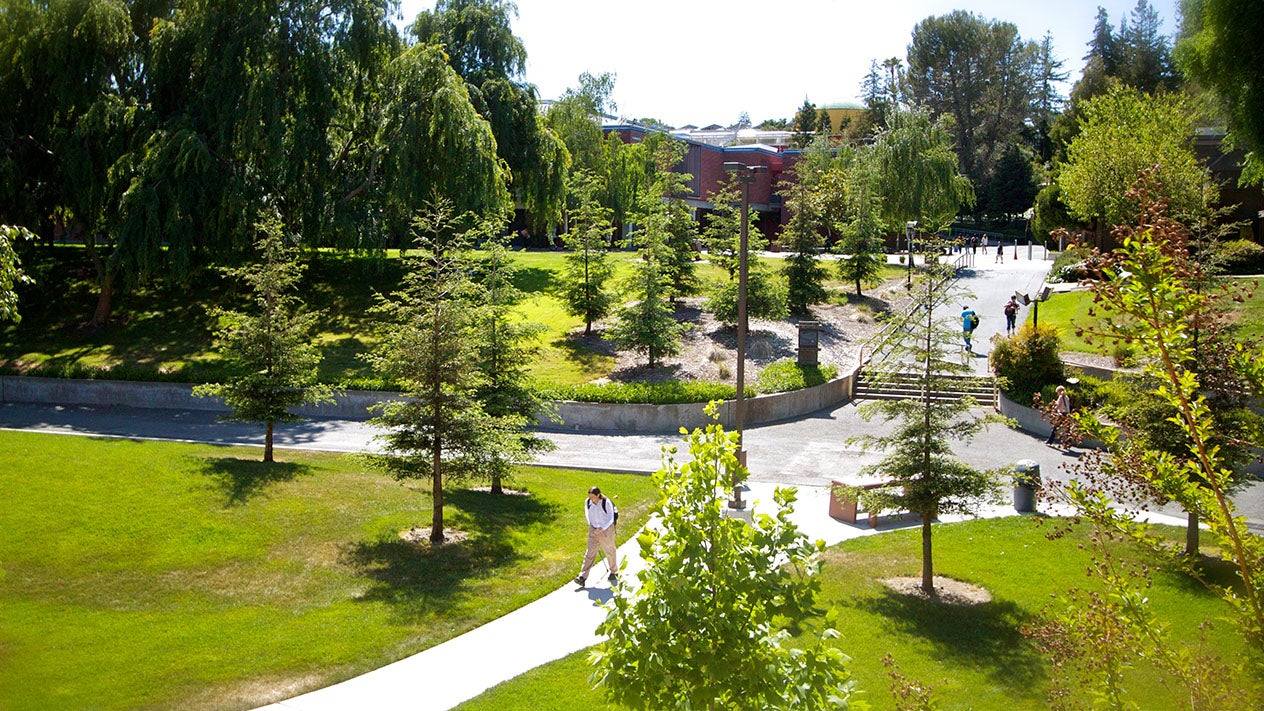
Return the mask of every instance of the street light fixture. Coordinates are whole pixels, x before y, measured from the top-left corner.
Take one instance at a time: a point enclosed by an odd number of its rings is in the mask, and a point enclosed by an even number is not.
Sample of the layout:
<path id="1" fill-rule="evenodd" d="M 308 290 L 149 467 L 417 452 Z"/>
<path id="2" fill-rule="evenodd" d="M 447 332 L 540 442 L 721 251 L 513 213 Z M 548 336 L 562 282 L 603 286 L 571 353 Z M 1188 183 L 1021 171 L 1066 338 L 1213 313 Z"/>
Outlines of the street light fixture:
<path id="1" fill-rule="evenodd" d="M 1038 310 L 1040 302 L 1047 301 L 1051 293 L 1051 288 L 1047 286 L 1043 286 L 1034 297 L 1024 293 L 1016 291 L 1014 295 L 1015 299 L 1020 301 L 1025 305 L 1032 305 L 1033 309 L 1033 328 L 1038 327 Z"/>
<path id="2" fill-rule="evenodd" d="M 743 468 L 747 465 L 743 439 L 745 412 L 744 400 L 746 345 L 748 328 L 747 309 L 748 249 L 748 230 L 750 195 L 750 186 L 755 182 L 757 174 L 767 172 L 768 168 L 762 165 L 750 166 L 736 162 L 726 162 L 722 165 L 726 171 L 733 174 L 742 185 L 742 205 L 739 250 L 738 291 L 738 304 L 736 384 L 736 395 L 734 415 L 735 428 L 738 438 L 738 462 Z M 740 482 L 734 481 L 733 499 L 729 503 L 730 509 L 744 509 L 746 504 L 742 499 Z"/>
<path id="3" fill-rule="evenodd" d="M 906 289 L 911 289 L 911 277 L 913 258 L 913 240 L 918 225 L 917 221 L 908 221 L 905 226 L 906 236 L 906 244 L 908 255 L 906 273 Z"/>

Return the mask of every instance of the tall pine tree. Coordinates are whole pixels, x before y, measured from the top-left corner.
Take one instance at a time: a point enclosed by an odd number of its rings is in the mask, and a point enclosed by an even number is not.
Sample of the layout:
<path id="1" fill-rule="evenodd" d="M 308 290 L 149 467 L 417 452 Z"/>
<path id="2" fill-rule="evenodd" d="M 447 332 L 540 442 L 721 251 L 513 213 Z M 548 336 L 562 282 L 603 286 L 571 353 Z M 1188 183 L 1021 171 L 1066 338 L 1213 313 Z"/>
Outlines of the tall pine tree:
<path id="1" fill-rule="evenodd" d="M 280 215 L 265 213 L 256 225 L 259 235 L 255 245 L 261 261 L 244 267 L 226 270 L 229 275 L 245 283 L 250 288 L 252 307 L 249 311 L 216 310 L 213 314 L 219 322 L 215 344 L 234 376 L 228 382 L 202 385 L 193 390 L 197 396 L 220 396 L 232 410 L 226 419 L 263 423 L 266 429 L 263 462 L 274 462 L 273 443 L 275 424 L 299 420 L 290 410 L 299 405 L 333 401 L 329 388 L 316 382 L 320 353 L 310 338 L 319 316 L 318 312 L 304 312 L 297 291 L 304 269 L 285 243 Z"/>

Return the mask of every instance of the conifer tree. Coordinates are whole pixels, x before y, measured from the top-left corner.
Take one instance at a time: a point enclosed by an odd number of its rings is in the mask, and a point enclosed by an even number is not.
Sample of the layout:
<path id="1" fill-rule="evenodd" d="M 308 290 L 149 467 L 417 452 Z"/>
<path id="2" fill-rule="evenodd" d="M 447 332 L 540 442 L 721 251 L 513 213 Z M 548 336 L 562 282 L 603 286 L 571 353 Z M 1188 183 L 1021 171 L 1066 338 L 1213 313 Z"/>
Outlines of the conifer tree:
<path id="1" fill-rule="evenodd" d="M 960 321 L 952 310 L 965 296 L 945 282 L 952 267 L 932 262 L 915 279 L 913 295 L 917 305 L 901 328 L 893 330 L 892 356 L 875 369 L 875 379 L 892 378 L 902 371 L 913 378 L 919 393 L 917 398 L 873 401 L 862 406 L 861 415 L 867 419 L 878 417 L 895 425 L 887 435 L 863 435 L 852 439 L 868 448 L 876 448 L 887 452 L 882 460 L 861 470 L 864 474 L 883 477 L 892 483 L 888 486 L 858 493 L 870 511 L 893 509 L 909 511 L 919 516 L 922 524 L 922 590 L 934 595 L 933 521 L 944 513 L 974 514 L 978 507 L 996 495 L 997 474 L 976 470 L 957 459 L 952 452 L 953 442 L 967 441 L 993 417 L 974 417 L 970 411 L 976 404 L 972 397 L 943 401 L 933 396 L 951 376 L 967 375 L 971 369 L 956 357 L 960 349 Z"/>
<path id="2" fill-rule="evenodd" d="M 572 181 L 572 195 L 577 204 L 571 215 L 571 228 L 563 238 L 570 251 L 565 257 L 562 278 L 561 296 L 569 313 L 585 320 L 585 336 L 591 335 L 593 322 L 608 317 L 615 300 L 607 285 L 613 273 L 607 249 L 611 228 L 612 211 L 600 204 L 598 196 L 603 190 L 600 179 L 592 174 L 580 172 L 574 175 Z"/>
<path id="3" fill-rule="evenodd" d="M 643 200 L 641 215 L 643 226 L 636 236 L 641 244 L 630 285 L 630 291 L 636 300 L 620 310 L 611 336 L 618 346 L 646 355 L 649 367 L 653 368 L 663 358 L 679 353 L 684 326 L 676 320 L 674 308 L 668 299 L 672 292 L 669 266 L 671 251 L 667 243 L 669 232 L 669 216 L 665 205 L 656 195 Z"/>
<path id="4" fill-rule="evenodd" d="M 790 313 L 797 316 L 808 316 L 811 305 L 828 300 L 823 283 L 827 273 L 816 255 L 825 242 L 818 228 L 820 220 L 814 213 L 806 179 L 799 176 L 791 190 L 791 196 L 787 201 L 791 216 L 784 232 L 791 253 L 782 269 L 787 281 L 787 306 Z"/>
<path id="5" fill-rule="evenodd" d="M 862 284 L 879 276 L 886 263 L 882 240 L 883 230 L 879 219 L 881 197 L 874 191 L 871 155 L 866 151 L 858 154 L 848 167 L 848 178 L 845 188 L 845 197 L 847 218 L 841 229 L 843 236 L 838 248 L 842 255 L 838 265 L 840 278 L 855 284 L 857 296 L 862 296 Z"/>
<path id="6" fill-rule="evenodd" d="M 486 412 L 477 395 L 485 379 L 478 367 L 477 340 L 471 330 L 473 320 L 472 297 L 478 292 L 471 280 L 467 250 L 473 236 L 481 230 L 468 212 L 454 217 L 451 204 L 441 199 L 428 205 L 414 221 L 420 254 L 408 260 L 409 271 L 400 290 L 381 298 L 374 310 L 384 321 L 378 345 L 365 358 L 381 374 L 401 387 L 403 399 L 380 403 L 370 424 L 384 431 L 375 438 L 383 444 L 383 452 L 362 455 L 369 465 L 401 479 L 430 479 L 432 500 L 431 544 L 444 543 L 444 481 L 474 476 L 486 470 L 486 454 L 498 450 L 509 452 L 520 445 L 521 417 L 494 417 Z"/>
<path id="7" fill-rule="evenodd" d="M 259 236 L 255 244 L 260 262 L 224 271 L 250 288 L 252 307 L 249 311 L 216 310 L 212 313 L 220 323 L 214 344 L 234 375 L 228 382 L 200 385 L 193 390 L 197 396 L 220 396 L 232 410 L 226 419 L 263 423 L 266 428 L 263 462 L 274 462 L 273 441 L 275 423 L 301 420 L 290 411 L 298 405 L 332 401 L 330 388 L 315 383 L 321 353 L 311 341 L 311 333 L 319 316 L 319 312 L 304 312 L 296 291 L 304 270 L 285 243 L 280 216 L 264 212 L 256 226 Z"/>
<path id="8" fill-rule="evenodd" d="M 533 386 L 527 369 L 539 350 L 539 337 L 545 329 L 541 324 L 523 321 L 515 309 L 522 295 L 514 284 L 516 268 L 503 238 L 490 238 L 484 244 L 485 255 L 479 267 L 480 305 L 474 312 L 474 332 L 477 339 L 477 364 L 483 378 L 476 394 L 487 414 L 517 428 L 517 436 L 520 446 L 509 450 L 493 449 L 483 452 L 482 474 L 490 478 L 492 494 L 503 494 L 503 483 L 514 466 L 531 460 L 536 454 L 554 449 L 552 441 L 539 436 L 531 429 L 540 414 L 550 407 Z"/>

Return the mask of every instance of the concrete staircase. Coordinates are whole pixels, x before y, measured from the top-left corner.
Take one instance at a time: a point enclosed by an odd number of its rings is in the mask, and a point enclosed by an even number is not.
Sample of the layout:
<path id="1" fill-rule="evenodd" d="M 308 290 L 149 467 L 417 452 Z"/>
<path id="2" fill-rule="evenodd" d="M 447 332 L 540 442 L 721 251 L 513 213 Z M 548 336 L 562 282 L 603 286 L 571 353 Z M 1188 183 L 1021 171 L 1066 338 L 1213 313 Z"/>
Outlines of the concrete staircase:
<path id="1" fill-rule="evenodd" d="M 870 373 L 862 371 L 856 383 L 854 393 L 855 399 L 918 399 L 923 397 L 918 375 L 903 373 Z M 931 400 L 941 402 L 956 401 L 967 395 L 972 396 L 981 406 L 998 407 L 995 378 L 978 376 L 939 376 L 939 388 L 931 393 Z"/>

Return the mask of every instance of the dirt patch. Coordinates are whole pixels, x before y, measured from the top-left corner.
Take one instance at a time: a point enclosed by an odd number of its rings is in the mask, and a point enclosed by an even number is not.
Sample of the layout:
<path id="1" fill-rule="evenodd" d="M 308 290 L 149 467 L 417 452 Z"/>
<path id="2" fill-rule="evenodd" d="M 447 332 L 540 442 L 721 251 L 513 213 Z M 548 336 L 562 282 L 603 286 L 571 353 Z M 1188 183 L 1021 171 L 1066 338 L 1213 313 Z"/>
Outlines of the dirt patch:
<path id="1" fill-rule="evenodd" d="M 810 319 L 792 318 L 780 321 L 750 320 L 747 344 L 746 379 L 751 383 L 769 363 L 797 356 L 798 323 L 803 319 L 821 322 L 818 359 L 822 365 L 836 365 L 844 373 L 857 361 L 862 345 L 879 331 L 878 314 L 899 308 L 899 302 L 908 297 L 898 279 L 871 290 L 863 297 L 848 296 L 847 303 L 813 306 Z M 616 358 L 617 363 L 611 375 L 593 382 L 660 382 L 674 380 L 736 383 L 736 328 L 721 323 L 704 308 L 704 298 L 682 299 L 676 310 L 676 319 L 689 328 L 681 341 L 681 354 L 662 360 L 651 370 L 642 354 L 618 350 L 604 337 L 611 323 L 594 323 L 594 334 L 585 337 L 581 327 L 568 336 L 572 341 L 594 351 Z"/>
<path id="2" fill-rule="evenodd" d="M 938 602 L 946 605 L 969 606 L 984 604 L 992 600 L 991 594 L 984 588 L 945 577 L 935 576 L 933 580 L 935 593 L 931 595 L 921 588 L 921 577 L 908 577 L 884 579 L 881 582 L 896 593 L 915 596 L 925 600 Z"/>
<path id="3" fill-rule="evenodd" d="M 402 540 L 415 545 L 429 547 L 431 543 L 430 538 L 432 527 L 419 528 L 415 527 L 401 532 L 399 535 Z M 444 540 L 441 545 L 449 545 L 463 542 L 469 538 L 469 532 L 444 528 L 443 533 Z"/>
<path id="4" fill-rule="evenodd" d="M 247 680 L 230 685 L 218 686 L 200 693 L 191 699 L 183 702 L 183 708 L 195 711 L 221 709 L 229 707 L 251 708 L 281 701 L 328 684 L 329 680 L 326 676 L 313 674 L 304 676 L 288 677 L 265 677 Z"/>
<path id="5" fill-rule="evenodd" d="M 504 488 L 500 495 L 509 496 L 528 497 L 532 495 L 531 492 L 527 491 Z M 468 490 L 483 493 L 491 493 L 491 486 L 484 486 L 482 487 L 474 487 Z"/>

